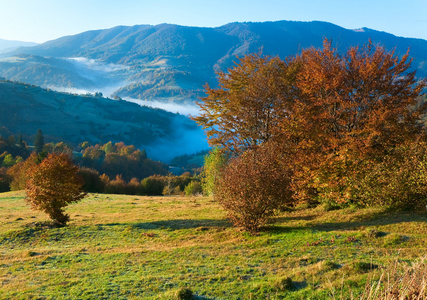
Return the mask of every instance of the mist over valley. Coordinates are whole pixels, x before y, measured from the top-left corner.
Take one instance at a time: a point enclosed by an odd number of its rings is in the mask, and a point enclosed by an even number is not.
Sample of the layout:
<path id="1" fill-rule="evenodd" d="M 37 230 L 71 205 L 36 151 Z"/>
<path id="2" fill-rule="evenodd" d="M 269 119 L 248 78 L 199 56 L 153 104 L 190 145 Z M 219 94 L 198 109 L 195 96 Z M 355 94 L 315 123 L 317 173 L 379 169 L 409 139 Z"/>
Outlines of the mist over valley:
<path id="1" fill-rule="evenodd" d="M 427 75 L 427 40 L 404 38 L 366 28 L 358 30 L 349 30 L 327 22 L 307 22 L 279 21 L 258 23 L 232 23 L 216 28 L 189 27 L 170 24 L 125 26 L 120 26 L 109 29 L 84 32 L 76 35 L 67 36 L 38 45 L 21 47 L 0 54 L 0 77 L 13 81 L 39 86 L 48 90 L 16 84 L 18 93 L 13 94 L 11 90 L 3 91 L 1 101 L 7 106 L 0 111 L 3 131 L 16 135 L 22 133 L 30 138 L 41 127 L 51 140 L 64 140 L 74 144 L 86 140 L 93 142 L 123 141 L 127 143 L 146 148 L 150 157 L 165 161 L 172 159 L 174 155 L 189 154 L 208 148 L 205 136 L 201 128 L 187 117 L 198 115 L 198 106 L 194 103 L 205 96 L 204 88 L 206 84 L 217 87 L 216 71 L 224 71 L 233 66 L 238 56 L 256 52 L 283 58 L 299 53 L 304 48 L 321 46 L 324 38 L 331 39 L 334 47 L 343 50 L 349 46 L 366 44 L 369 40 L 403 55 L 409 49 L 418 76 L 423 77 Z M 48 110 L 39 102 L 41 93 L 54 100 Z M 18 103 L 29 98 L 34 99 L 30 107 L 16 105 L 12 109 L 9 100 Z M 117 109 L 106 109 L 105 103 L 113 103 Z M 8 82 L 2 82 L 1 88 L 15 84 Z M 144 116 L 138 115 L 140 110 L 144 110 Z M 170 112 L 166 115 L 160 109 Z"/>

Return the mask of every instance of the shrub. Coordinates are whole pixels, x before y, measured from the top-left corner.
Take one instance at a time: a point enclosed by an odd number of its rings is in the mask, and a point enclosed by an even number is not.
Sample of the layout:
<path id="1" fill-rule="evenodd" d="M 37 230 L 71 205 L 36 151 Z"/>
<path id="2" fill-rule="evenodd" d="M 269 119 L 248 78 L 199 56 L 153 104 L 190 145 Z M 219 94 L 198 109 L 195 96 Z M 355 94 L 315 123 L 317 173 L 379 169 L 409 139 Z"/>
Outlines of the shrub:
<path id="1" fill-rule="evenodd" d="M 179 191 L 184 191 L 185 187 L 193 180 L 193 178 L 189 172 L 186 172 L 179 176 L 167 177 L 170 179 L 171 183 L 174 188 L 178 187 L 181 190 Z"/>
<path id="2" fill-rule="evenodd" d="M 126 192 L 126 194 L 130 195 L 134 195 L 138 194 L 138 192 L 140 188 L 140 183 L 138 179 L 136 178 L 132 178 L 127 185 Z"/>
<path id="3" fill-rule="evenodd" d="M 175 295 L 175 299 L 178 300 L 191 300 L 193 297 L 193 293 L 189 288 L 183 287 L 179 289 L 178 289 Z"/>
<path id="4" fill-rule="evenodd" d="M 13 191 L 25 189 L 25 185 L 28 179 L 29 170 L 41 161 L 40 157 L 37 154 L 33 153 L 32 155 L 23 162 L 21 162 L 15 165 L 8 169 L 7 174 L 11 177 L 10 188 Z"/>
<path id="5" fill-rule="evenodd" d="M 354 178 L 351 184 L 354 196 L 354 202 L 362 206 L 385 206 L 394 209 L 425 209 L 427 202 L 427 144 L 424 142 L 416 142 L 396 149 L 392 154 L 387 156 L 380 162 L 364 168 L 364 173 L 358 178 Z"/>
<path id="6" fill-rule="evenodd" d="M 176 186 L 176 181 L 173 179 L 177 177 L 175 177 L 169 176 L 164 179 L 164 187 L 162 193 L 162 195 L 168 196 L 170 195 L 174 195 L 177 187 L 179 190 L 179 186 Z"/>
<path id="7" fill-rule="evenodd" d="M 213 196 L 214 194 L 216 183 L 221 172 L 226 165 L 228 160 L 227 156 L 218 148 L 214 148 L 206 157 L 205 155 L 205 161 L 202 174 L 202 186 L 204 194 L 208 196 Z"/>
<path id="8" fill-rule="evenodd" d="M 117 175 L 115 179 L 110 181 L 105 187 L 105 192 L 111 194 L 125 194 L 127 189 L 126 183 L 123 179 L 121 175 Z"/>
<path id="9" fill-rule="evenodd" d="M 2 167 L 1 169 L 0 167 L 0 193 L 2 192 L 6 192 L 10 190 L 10 184 L 12 180 L 11 175 L 10 177 L 7 173 L 7 169 Z"/>
<path id="10" fill-rule="evenodd" d="M 39 164 L 34 166 L 30 169 L 29 176 L 26 185 L 26 201 L 31 205 L 32 209 L 40 210 L 48 214 L 51 219 L 64 226 L 69 220 L 69 216 L 62 211 L 68 204 L 77 202 L 84 198 L 86 194 L 82 190 L 83 180 L 78 174 L 78 167 L 74 165 L 68 156 L 64 154 L 50 154 Z"/>
<path id="11" fill-rule="evenodd" d="M 192 181 L 184 188 L 185 195 L 189 196 L 194 195 L 201 194 L 203 191 L 201 183 L 198 181 Z"/>
<path id="12" fill-rule="evenodd" d="M 164 177 L 155 175 L 146 178 L 141 181 L 141 184 L 139 192 L 140 194 L 144 195 L 157 196 L 155 195 L 161 196 L 163 192 L 163 190 L 166 184 L 165 181 Z"/>
<path id="13" fill-rule="evenodd" d="M 79 175 L 82 177 L 84 182 L 83 189 L 86 192 L 97 193 L 101 193 L 103 192 L 105 188 L 105 184 L 100 177 L 99 172 L 93 169 L 85 167 L 81 167 L 79 171 Z"/>
<path id="14" fill-rule="evenodd" d="M 292 202 L 292 194 L 290 186 L 290 174 L 282 164 L 282 159 L 271 145 L 266 145 L 255 150 L 247 151 L 239 157 L 231 160 L 229 164 L 220 175 L 215 190 L 215 197 L 223 207 L 227 210 L 229 218 L 235 225 L 240 226 L 251 233 L 255 233 L 266 223 L 276 210 L 287 204 Z"/>
<path id="15" fill-rule="evenodd" d="M 277 290 L 282 291 L 289 291 L 294 289 L 295 287 L 293 282 L 291 278 L 287 277 L 284 277 L 277 279 L 274 284 L 274 286 Z"/>

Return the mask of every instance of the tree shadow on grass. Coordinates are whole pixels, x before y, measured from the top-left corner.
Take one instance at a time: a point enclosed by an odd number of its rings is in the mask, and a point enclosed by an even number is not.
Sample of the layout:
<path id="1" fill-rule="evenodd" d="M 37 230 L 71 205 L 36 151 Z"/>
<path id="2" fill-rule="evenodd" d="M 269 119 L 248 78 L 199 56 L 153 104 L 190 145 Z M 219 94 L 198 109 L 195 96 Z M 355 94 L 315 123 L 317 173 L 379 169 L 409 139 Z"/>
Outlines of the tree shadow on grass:
<path id="1" fill-rule="evenodd" d="M 104 226 L 123 226 L 125 225 L 140 229 L 166 229 L 170 230 L 193 229 L 198 229 L 201 231 L 208 230 L 211 228 L 216 228 L 218 229 L 231 227 L 232 225 L 229 221 L 225 219 L 221 220 L 203 219 L 177 219 L 173 220 L 164 220 L 139 223 L 128 224 L 124 223 L 112 223 L 102 225 Z"/>
<path id="2" fill-rule="evenodd" d="M 305 216 L 285 217 L 279 217 L 272 220 L 274 225 L 264 228 L 265 231 L 288 232 L 293 230 L 310 229 L 321 231 L 327 231 L 356 230 L 362 227 L 376 226 L 415 222 L 426 222 L 427 218 L 427 213 L 401 212 L 393 212 L 381 211 L 379 212 L 373 212 L 369 214 L 354 216 L 354 219 L 348 222 L 344 222 L 336 221 L 338 222 L 328 221 L 316 220 L 317 216 L 321 218 L 322 214 L 317 214 Z M 286 221 L 294 221 L 303 220 L 307 221 L 307 224 L 296 226 L 286 226 Z"/>
<path id="3" fill-rule="evenodd" d="M 210 298 L 203 296 L 199 296 L 201 295 L 194 294 L 191 299 L 198 300 L 213 300 L 216 298 Z"/>
<path id="4" fill-rule="evenodd" d="M 304 216 L 299 216 L 279 217 L 273 218 L 274 223 L 283 223 L 289 221 L 305 220 L 308 221 L 314 220 L 315 218 L 319 216 L 319 214 L 313 214 Z"/>
<path id="5" fill-rule="evenodd" d="M 348 222 L 322 222 L 310 224 L 309 223 L 308 227 L 321 231 L 328 231 L 351 230 L 356 230 L 362 227 L 380 226 L 387 225 L 399 224 L 415 222 L 427 222 L 427 214 L 419 214 L 408 212 L 379 212 L 366 217 L 365 217 Z"/>

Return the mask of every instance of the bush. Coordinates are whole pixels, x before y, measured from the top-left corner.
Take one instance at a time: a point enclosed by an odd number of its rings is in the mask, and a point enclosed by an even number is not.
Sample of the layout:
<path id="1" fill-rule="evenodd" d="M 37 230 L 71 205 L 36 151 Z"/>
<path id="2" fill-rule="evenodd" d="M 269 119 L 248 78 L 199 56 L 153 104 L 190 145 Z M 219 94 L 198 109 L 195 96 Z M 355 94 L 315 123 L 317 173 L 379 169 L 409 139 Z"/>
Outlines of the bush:
<path id="1" fill-rule="evenodd" d="M 294 283 L 293 282 L 291 278 L 287 277 L 284 277 L 277 279 L 274 284 L 274 286 L 277 290 L 282 291 L 289 291 L 295 289 Z"/>
<path id="2" fill-rule="evenodd" d="M 177 195 L 181 194 L 181 189 L 179 185 L 179 180 L 176 179 L 182 177 L 172 176 L 168 176 L 164 178 L 164 189 L 163 187 L 162 195 L 168 196 L 173 195 Z"/>
<path id="3" fill-rule="evenodd" d="M 193 180 L 193 178 L 189 172 L 186 172 L 179 176 L 177 176 L 169 177 L 170 180 L 172 185 L 174 188 L 178 187 L 180 191 L 184 191 L 185 187 Z"/>
<path id="4" fill-rule="evenodd" d="M 26 185 L 26 201 L 31 205 L 32 209 L 40 210 L 48 214 L 51 219 L 64 226 L 69 221 L 69 217 L 63 210 L 68 204 L 77 202 L 84 198 L 86 194 L 82 190 L 83 180 L 78 174 L 78 167 L 72 163 L 71 159 L 66 154 L 50 154 L 39 164 L 34 166 L 30 169 L 29 176 Z"/>
<path id="5" fill-rule="evenodd" d="M 175 299 L 178 300 L 189 300 L 193 298 L 193 292 L 188 288 L 184 287 L 179 289 L 178 289 L 175 295 Z"/>
<path id="6" fill-rule="evenodd" d="M 371 164 L 371 167 L 366 166 L 362 174 L 359 178 L 354 178 L 351 186 L 353 190 L 354 202 L 361 206 L 385 206 L 394 209 L 402 209 L 407 210 L 422 209 L 424 210 L 427 204 L 427 144 L 424 142 L 417 142 L 406 146 L 398 148 L 391 154 L 387 156 L 380 162 L 375 164 Z"/>
<path id="7" fill-rule="evenodd" d="M 98 171 L 89 168 L 83 167 L 79 169 L 79 175 L 82 177 L 84 182 L 83 189 L 86 192 L 97 193 L 101 193 L 103 192 L 105 188 L 105 184 L 101 179 Z"/>
<path id="8" fill-rule="evenodd" d="M 242 227 L 251 233 L 255 233 L 266 223 L 276 210 L 287 204 L 292 202 L 292 198 L 290 174 L 282 164 L 282 159 L 271 145 L 266 144 L 255 151 L 248 151 L 239 157 L 231 160 L 229 164 L 220 175 L 215 190 L 215 197 L 219 202 L 227 211 L 229 217 L 234 224 Z"/>
<path id="9" fill-rule="evenodd" d="M 11 175 L 10 177 L 7 173 L 7 169 L 2 167 L 1 169 L 0 167 L 0 193 L 2 192 L 6 192 L 10 190 L 10 184 L 12 180 Z"/>
<path id="10" fill-rule="evenodd" d="M 11 177 L 10 188 L 12 191 L 21 190 L 25 189 L 25 186 L 28 179 L 29 170 L 37 164 L 42 160 L 37 154 L 33 153 L 32 155 L 23 162 L 21 162 L 15 165 L 8 169 L 7 174 Z"/>
<path id="11" fill-rule="evenodd" d="M 105 187 L 105 193 L 114 194 L 126 194 L 127 189 L 127 185 L 125 181 L 123 179 L 121 175 L 117 175 L 115 179 L 108 182 L 108 183 Z"/>
<path id="12" fill-rule="evenodd" d="M 131 195 L 137 195 L 140 189 L 140 183 L 138 179 L 136 178 L 132 178 L 127 185 L 126 192 L 126 194 Z"/>
<path id="13" fill-rule="evenodd" d="M 141 186 L 139 192 L 139 194 L 143 195 L 156 196 L 160 196 L 163 194 L 163 190 L 166 184 L 165 181 L 164 177 L 155 175 L 146 178 L 141 181 Z"/>
<path id="14" fill-rule="evenodd" d="M 218 148 L 214 148 L 206 157 L 205 155 L 205 161 L 202 174 L 202 186 L 204 194 L 208 196 L 213 196 L 214 194 L 216 184 L 219 176 L 223 169 L 226 165 L 228 160 L 227 156 Z"/>
<path id="15" fill-rule="evenodd" d="M 194 195 L 201 194 L 203 191 L 201 183 L 198 181 L 192 181 L 184 188 L 185 195 L 189 196 Z"/>

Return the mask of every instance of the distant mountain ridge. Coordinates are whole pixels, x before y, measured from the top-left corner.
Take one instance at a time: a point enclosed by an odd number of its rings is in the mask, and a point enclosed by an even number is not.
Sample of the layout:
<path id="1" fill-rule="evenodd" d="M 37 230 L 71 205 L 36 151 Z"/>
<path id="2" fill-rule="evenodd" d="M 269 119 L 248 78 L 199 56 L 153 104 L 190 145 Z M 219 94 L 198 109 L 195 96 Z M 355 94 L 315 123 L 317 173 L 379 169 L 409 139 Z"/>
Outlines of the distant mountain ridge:
<path id="1" fill-rule="evenodd" d="M 11 40 L 0 39 L 0 53 L 3 52 L 8 52 L 13 50 L 17 48 L 24 47 L 28 47 L 37 45 L 37 43 Z"/>
<path id="2" fill-rule="evenodd" d="M 404 54 L 409 48 L 411 57 L 414 58 L 413 67 L 417 69 L 419 77 L 427 77 L 427 40 L 400 37 L 366 28 L 359 30 L 349 30 L 327 22 L 317 22 L 278 21 L 257 23 L 232 23 L 216 28 L 189 27 L 170 24 L 125 26 L 120 26 L 109 29 L 89 31 L 57 39 L 29 48 L 23 48 L 0 56 L 0 76 L 13 80 L 26 82 L 59 89 L 112 90 L 112 94 L 122 97 L 168 101 L 191 102 L 203 95 L 203 84 L 208 83 L 216 86 L 215 70 L 225 70 L 232 66 L 236 56 L 261 51 L 265 54 L 285 58 L 311 46 L 320 47 L 324 38 L 331 39 L 334 46 L 343 51 L 350 46 L 366 44 L 369 39 L 399 54 Z M 78 63 L 69 60 L 74 58 L 79 58 Z"/>

